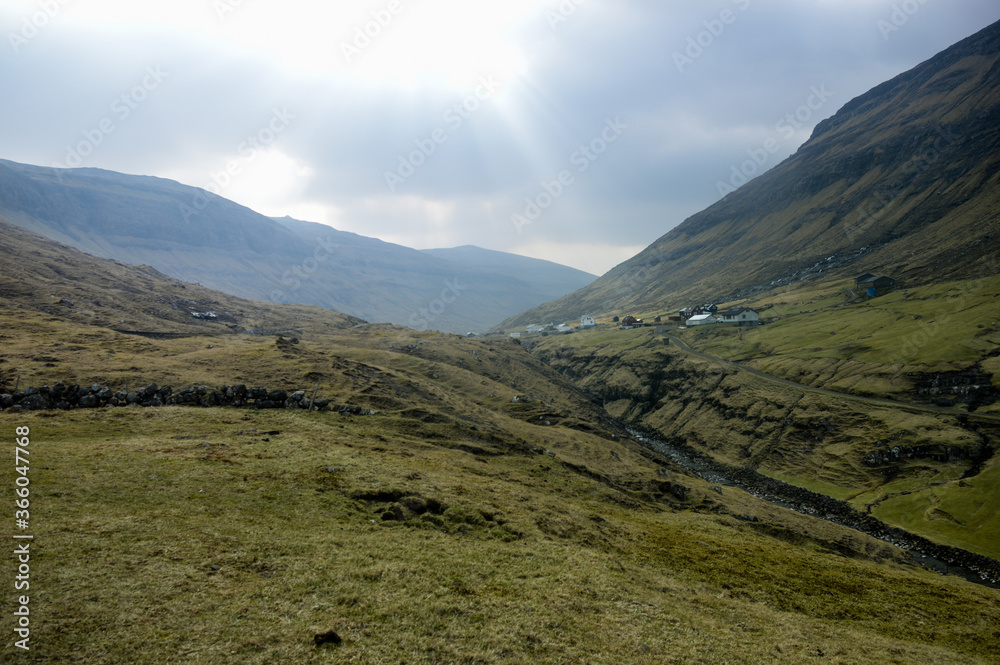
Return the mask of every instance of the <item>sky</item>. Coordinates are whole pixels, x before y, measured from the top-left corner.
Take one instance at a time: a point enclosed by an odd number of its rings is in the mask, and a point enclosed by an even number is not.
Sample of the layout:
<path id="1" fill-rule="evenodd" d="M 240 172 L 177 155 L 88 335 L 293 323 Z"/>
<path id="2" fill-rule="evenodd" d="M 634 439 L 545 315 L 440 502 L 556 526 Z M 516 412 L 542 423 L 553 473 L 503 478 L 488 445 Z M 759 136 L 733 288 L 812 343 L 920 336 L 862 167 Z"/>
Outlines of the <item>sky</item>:
<path id="1" fill-rule="evenodd" d="M 0 6 L 0 83 L 0 158 L 58 168 L 92 167 L 167 178 L 212 191 L 267 215 L 294 217 L 420 249 L 470 244 L 555 261 L 599 275 L 632 256 L 690 216 L 795 152 L 816 124 L 862 93 L 1000 19 L 1000 4 L 993 0 L 703 0 L 381 0 L 349 2 L 302 0 L 6 0 Z"/>

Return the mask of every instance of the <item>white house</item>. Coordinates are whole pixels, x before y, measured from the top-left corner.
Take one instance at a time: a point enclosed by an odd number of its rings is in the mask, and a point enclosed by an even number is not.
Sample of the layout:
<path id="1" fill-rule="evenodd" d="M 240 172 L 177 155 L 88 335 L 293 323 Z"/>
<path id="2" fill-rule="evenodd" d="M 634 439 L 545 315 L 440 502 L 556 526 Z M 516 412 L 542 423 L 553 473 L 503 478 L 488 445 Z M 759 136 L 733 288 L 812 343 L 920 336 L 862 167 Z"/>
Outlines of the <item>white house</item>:
<path id="1" fill-rule="evenodd" d="M 597 325 L 594 317 L 590 315 L 582 315 L 580 321 L 580 327 L 581 329 L 593 327 Z"/>
<path id="2" fill-rule="evenodd" d="M 720 320 L 711 314 L 698 314 L 700 315 L 695 315 L 687 319 L 686 325 L 693 326 L 718 323 Z"/>
<path id="3" fill-rule="evenodd" d="M 732 308 L 721 313 L 721 319 L 723 323 L 735 323 L 741 325 L 757 325 L 759 322 L 759 313 L 749 308 Z"/>
<path id="4" fill-rule="evenodd" d="M 536 324 L 531 324 L 526 327 L 526 333 L 539 333 L 544 330 L 544 326 Z"/>
<path id="5" fill-rule="evenodd" d="M 572 328 L 568 325 L 563 323 L 556 326 L 556 331 L 560 333 L 567 333 L 572 332 Z"/>

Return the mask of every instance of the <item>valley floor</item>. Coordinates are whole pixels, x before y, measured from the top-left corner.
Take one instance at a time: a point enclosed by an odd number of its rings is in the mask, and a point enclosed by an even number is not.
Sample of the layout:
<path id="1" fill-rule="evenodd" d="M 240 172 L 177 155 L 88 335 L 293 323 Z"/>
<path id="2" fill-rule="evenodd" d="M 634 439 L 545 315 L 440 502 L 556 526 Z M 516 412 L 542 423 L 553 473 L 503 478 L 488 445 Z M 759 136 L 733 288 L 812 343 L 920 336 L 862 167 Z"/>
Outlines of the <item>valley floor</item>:
<path id="1" fill-rule="evenodd" d="M 273 337 L 211 334 L 161 339 L 142 338 L 22 310 L 0 314 L 5 337 L 0 384 L 100 383 L 111 386 L 233 384 L 313 391 L 332 403 L 357 405 L 366 416 L 307 410 L 133 406 L 0 413 L 0 430 L 11 444 L 0 487 L 17 487 L 14 451 L 16 428 L 29 428 L 31 651 L 15 653 L 12 638 L 3 648 L 25 662 L 54 663 L 804 663 L 1000 663 L 1000 592 L 913 566 L 905 552 L 858 532 L 769 504 L 735 488 L 716 488 L 629 438 L 608 414 L 628 419 L 643 357 L 670 371 L 673 362 L 691 363 L 708 377 L 714 372 L 702 359 L 660 361 L 666 344 L 625 336 L 612 375 L 590 362 L 590 376 L 615 397 L 602 403 L 585 381 L 570 382 L 554 355 L 547 364 L 511 339 L 466 339 L 378 325 L 344 330 L 313 325 L 297 344 Z M 651 422 L 704 422 L 695 410 L 666 418 L 670 408 L 696 406 L 671 397 Z M 766 395 L 743 383 L 726 399 L 751 399 L 769 417 Z M 9 592 L 0 630 L 13 637 L 15 597 Z M 0 580 L 14 580 L 19 562 L 0 556 Z M 718 374 L 707 384 L 721 390 L 740 377 Z M 317 647 L 313 639 L 331 630 L 342 642 Z M 665 391 L 671 384 L 666 370 L 654 383 Z"/>

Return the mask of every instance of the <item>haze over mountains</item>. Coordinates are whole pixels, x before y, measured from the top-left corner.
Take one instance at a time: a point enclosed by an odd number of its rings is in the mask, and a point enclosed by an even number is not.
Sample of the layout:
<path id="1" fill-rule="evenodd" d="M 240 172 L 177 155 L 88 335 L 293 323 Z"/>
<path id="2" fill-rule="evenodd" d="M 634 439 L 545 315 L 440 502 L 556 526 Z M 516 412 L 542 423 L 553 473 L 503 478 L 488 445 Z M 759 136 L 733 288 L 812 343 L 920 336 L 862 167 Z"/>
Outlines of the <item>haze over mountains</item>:
<path id="1" fill-rule="evenodd" d="M 620 265 L 586 288 L 506 321 L 505 326 L 572 318 L 586 311 L 595 314 L 624 314 L 628 310 L 655 311 L 714 300 L 730 300 L 821 274 L 853 275 L 868 271 L 889 274 L 908 284 L 997 273 L 988 263 L 1000 247 L 1000 23 L 996 23 L 853 100 L 816 127 L 811 138 L 794 155 L 679 225 L 632 259 Z"/>
<path id="2" fill-rule="evenodd" d="M 982 263 L 1000 247 L 996 218 L 1000 193 L 1000 24 L 994 24 L 912 69 L 852 100 L 814 130 L 813 136 L 794 155 L 667 233 L 645 250 L 600 278 L 552 263 L 470 247 L 420 251 L 290 218 L 271 219 L 216 195 L 160 178 L 131 176 L 95 169 L 58 170 L 0 161 L 0 218 L 95 255 L 135 264 L 147 264 L 170 275 L 248 298 L 316 304 L 369 320 L 457 332 L 546 321 L 574 320 L 584 313 L 599 315 L 674 308 L 693 302 L 735 299 L 820 274 L 887 273 L 906 283 L 996 272 Z"/>
<path id="3" fill-rule="evenodd" d="M 161 178 L 128 175 L 97 169 L 58 170 L 0 160 L 0 218 L 91 254 L 128 263 L 149 265 L 177 279 L 196 282 L 242 297 L 275 302 L 315 304 L 375 322 L 392 322 L 420 329 L 435 329 L 460 333 L 485 330 L 506 317 L 579 288 L 593 280 L 595 276 L 554 263 L 475 248 L 424 252 L 319 225 L 287 218 L 273 220 L 217 195 Z"/>

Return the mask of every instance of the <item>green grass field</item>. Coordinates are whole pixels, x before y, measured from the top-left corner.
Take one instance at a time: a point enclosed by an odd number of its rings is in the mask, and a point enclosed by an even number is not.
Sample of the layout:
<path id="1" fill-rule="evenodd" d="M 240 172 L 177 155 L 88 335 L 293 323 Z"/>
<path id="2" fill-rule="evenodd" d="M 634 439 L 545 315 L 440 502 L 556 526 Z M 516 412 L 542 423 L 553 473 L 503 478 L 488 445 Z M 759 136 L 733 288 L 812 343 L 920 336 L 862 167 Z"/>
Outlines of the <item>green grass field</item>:
<path id="1" fill-rule="evenodd" d="M 979 362 L 992 376 L 993 385 L 1000 386 L 1000 374 L 996 352 L 1000 345 L 1000 321 L 997 304 L 1000 293 L 1000 277 L 990 277 L 971 281 L 946 283 L 898 290 L 878 298 L 846 304 L 842 291 L 852 284 L 847 281 L 824 285 L 810 285 L 762 299 L 758 304 L 768 325 L 745 329 L 706 327 L 685 331 L 685 339 L 699 350 L 731 360 L 745 362 L 764 371 L 810 385 L 860 394 L 903 396 L 910 388 L 909 372 L 939 372 L 965 369 Z"/>
<path id="2" fill-rule="evenodd" d="M 894 492 L 886 489 L 887 497 L 872 511 L 879 518 L 925 534 L 939 541 L 997 558 L 1000 550 L 1000 524 L 996 518 L 1000 500 L 1000 462 L 994 457 L 982 472 L 969 479 L 955 479 L 942 485 L 931 487 L 898 489 Z"/>
<path id="3" fill-rule="evenodd" d="M 168 408 L 0 416 L 0 431 L 31 427 L 32 553 L 31 606 L 33 650 L 20 660 L 42 662 L 163 663 L 333 663 L 742 663 L 861 662 L 996 663 L 1000 611 L 995 591 L 872 560 L 889 556 L 888 548 L 860 538 L 854 547 L 871 553 L 856 560 L 833 554 L 821 540 L 804 534 L 809 518 L 784 515 L 755 528 L 722 514 L 679 510 L 609 486 L 561 462 L 573 446 L 550 455 L 465 453 L 444 436 L 412 435 L 412 423 L 394 416 L 347 418 L 333 414 Z M 627 446 L 614 446 L 624 461 L 587 459 L 592 470 L 624 464 L 637 479 L 654 471 Z M 730 509 L 753 511 L 758 502 L 734 490 L 724 499 Z M 334 629 L 344 643 L 317 649 L 312 636 Z M 848 542 L 852 536 L 831 526 L 827 542 Z M 709 495 L 696 480 L 685 479 L 697 496 Z M 0 570 L 9 579 L 13 563 L 7 556 Z M 0 481 L 12 485 L 12 469 L 6 465 Z M 403 520 L 384 518 L 396 508 L 403 509 Z M 762 518 L 778 509 L 757 506 Z"/>

